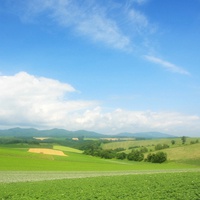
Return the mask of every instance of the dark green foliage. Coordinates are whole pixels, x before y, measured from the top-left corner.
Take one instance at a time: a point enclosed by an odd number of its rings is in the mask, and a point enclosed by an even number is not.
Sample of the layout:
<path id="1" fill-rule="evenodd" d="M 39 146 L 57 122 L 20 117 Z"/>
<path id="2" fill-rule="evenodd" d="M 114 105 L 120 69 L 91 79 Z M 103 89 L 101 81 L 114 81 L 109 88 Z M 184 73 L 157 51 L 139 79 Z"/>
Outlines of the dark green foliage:
<path id="1" fill-rule="evenodd" d="M 102 148 L 100 147 L 101 143 L 97 141 L 91 141 L 89 142 L 88 140 L 88 142 L 80 147 L 80 150 L 84 150 L 84 151 L 83 153 L 87 155 L 98 156 L 102 157 L 101 156 L 101 154 Z"/>
<path id="2" fill-rule="evenodd" d="M 162 163 L 166 161 L 167 159 L 167 154 L 163 152 L 159 151 L 161 152 L 153 153 L 149 153 L 147 156 L 146 160 L 144 161 L 155 163 Z"/>
<path id="3" fill-rule="evenodd" d="M 183 136 L 181 137 L 182 143 L 183 144 L 187 143 L 186 142 L 186 136 Z"/>
<path id="4" fill-rule="evenodd" d="M 116 156 L 117 159 L 121 159 L 122 160 L 126 159 L 126 155 L 127 157 L 126 153 L 122 152 L 121 153 L 117 153 Z"/>
<path id="5" fill-rule="evenodd" d="M 194 144 L 199 143 L 199 142 L 198 138 L 196 141 L 191 141 L 190 144 Z"/>
<path id="6" fill-rule="evenodd" d="M 144 158 L 144 154 L 141 152 L 137 150 L 132 150 L 132 152 L 127 155 L 127 159 L 129 160 L 136 161 L 142 161 Z"/>
<path id="7" fill-rule="evenodd" d="M 127 149 L 121 148 L 117 148 L 113 150 L 116 152 L 118 152 L 126 150 Z"/>
<path id="8" fill-rule="evenodd" d="M 171 144 L 174 145 L 176 141 L 175 140 L 171 140 Z"/>
<path id="9" fill-rule="evenodd" d="M 148 152 L 148 148 L 146 147 L 141 147 L 140 150 L 141 153 L 145 153 Z"/>
<path id="10" fill-rule="evenodd" d="M 85 151 L 82 153 L 89 155 L 95 156 L 107 159 L 111 159 L 117 157 L 115 158 L 121 159 L 125 159 L 126 157 L 126 153 L 125 155 L 120 153 L 117 152 L 119 152 L 125 150 L 124 148 L 117 148 L 113 150 L 111 149 L 105 149 L 105 150 L 101 148 L 101 144 L 102 140 L 101 142 L 99 141 L 91 141 L 88 145 L 84 146 L 84 148 L 80 149 Z M 118 155 L 116 154 L 118 153 Z"/>
<path id="11" fill-rule="evenodd" d="M 134 146 L 132 147 L 127 148 L 129 149 L 135 149 L 141 147 L 139 146 Z"/>
<path id="12" fill-rule="evenodd" d="M 99 155 L 101 158 L 110 159 L 114 158 L 116 154 L 116 152 L 112 150 L 103 150 L 99 153 L 101 154 Z"/>
<path id="13" fill-rule="evenodd" d="M 84 146 L 83 145 L 81 150 L 84 150 L 83 154 L 95 156 L 107 159 L 111 159 L 115 157 L 116 155 L 116 151 L 114 150 L 108 149 L 110 150 L 103 150 L 101 147 L 101 142 L 97 141 L 89 141 L 91 142 Z"/>
<path id="14" fill-rule="evenodd" d="M 26 144 L 35 145 L 39 145 L 40 143 L 39 141 L 31 137 L 1 137 L 0 140 L 0 144 Z"/>
<path id="15" fill-rule="evenodd" d="M 158 144 L 155 146 L 155 150 L 160 150 L 164 149 L 169 148 L 169 145 L 165 144 Z"/>

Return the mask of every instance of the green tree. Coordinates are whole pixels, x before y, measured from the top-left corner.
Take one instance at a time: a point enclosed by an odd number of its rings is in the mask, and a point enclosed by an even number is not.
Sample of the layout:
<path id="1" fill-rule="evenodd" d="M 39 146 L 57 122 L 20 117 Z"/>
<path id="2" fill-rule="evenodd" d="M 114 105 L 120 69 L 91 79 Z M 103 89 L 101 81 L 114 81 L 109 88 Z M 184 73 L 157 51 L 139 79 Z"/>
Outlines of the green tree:
<path id="1" fill-rule="evenodd" d="M 145 153 L 148 152 L 148 148 L 146 147 L 141 147 L 140 150 L 141 153 Z"/>
<path id="2" fill-rule="evenodd" d="M 117 160 L 118 159 L 124 160 L 126 157 L 127 156 L 126 153 L 122 152 L 121 153 L 117 153 L 116 156 Z"/>
<path id="3" fill-rule="evenodd" d="M 158 144 L 155 146 L 155 150 L 161 150 L 162 148 L 162 144 Z"/>
<path id="4" fill-rule="evenodd" d="M 175 140 L 171 140 L 171 144 L 174 145 L 176 141 Z"/>
<path id="5" fill-rule="evenodd" d="M 105 150 L 101 150 L 100 157 L 103 158 L 107 159 L 111 159 L 115 157 L 115 152 L 113 150 L 109 149 Z"/>
<path id="6" fill-rule="evenodd" d="M 136 161 L 142 161 L 144 158 L 144 154 L 141 152 L 137 150 L 132 150 L 132 152 L 127 155 L 127 159 L 129 160 Z"/>
<path id="7" fill-rule="evenodd" d="M 181 137 L 182 143 L 183 144 L 187 143 L 186 142 L 186 136 L 183 136 Z"/>
<path id="8" fill-rule="evenodd" d="M 158 163 L 162 163 L 166 161 L 167 159 L 167 154 L 163 152 L 159 151 L 161 152 L 153 153 L 154 154 L 149 153 L 147 156 L 146 160 L 147 162 Z"/>
<path id="9" fill-rule="evenodd" d="M 169 145 L 165 144 L 158 144 L 155 146 L 155 150 L 159 150 L 169 148 Z"/>

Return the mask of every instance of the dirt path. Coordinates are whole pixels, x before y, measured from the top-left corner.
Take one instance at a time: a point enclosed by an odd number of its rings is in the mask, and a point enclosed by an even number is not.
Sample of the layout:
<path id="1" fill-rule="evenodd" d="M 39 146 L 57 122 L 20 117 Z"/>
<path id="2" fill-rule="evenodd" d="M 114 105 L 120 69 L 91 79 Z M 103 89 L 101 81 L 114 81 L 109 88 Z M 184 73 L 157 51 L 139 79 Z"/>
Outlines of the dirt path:
<path id="1" fill-rule="evenodd" d="M 85 172 L 83 171 L 73 171 L 69 172 L 69 171 L 66 172 L 62 171 L 58 172 L 54 171 L 6 171 L 0 171 L 0 183 L 22 182 L 26 182 L 41 181 L 48 180 L 65 179 L 84 178 L 88 177 L 109 176 L 133 175 L 146 174 L 167 173 L 179 173 L 196 172 L 200 172 L 200 168 L 195 168 L 197 169 L 190 169 L 170 170 L 148 170 L 120 171 L 100 171 L 102 172 L 96 171 Z"/>

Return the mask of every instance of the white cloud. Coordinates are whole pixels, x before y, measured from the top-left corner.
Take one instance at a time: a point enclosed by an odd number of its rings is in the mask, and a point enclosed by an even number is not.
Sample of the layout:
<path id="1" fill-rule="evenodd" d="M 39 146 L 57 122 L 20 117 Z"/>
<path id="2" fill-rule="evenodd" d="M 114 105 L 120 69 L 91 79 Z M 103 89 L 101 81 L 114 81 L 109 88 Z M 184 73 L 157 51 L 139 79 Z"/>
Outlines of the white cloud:
<path id="1" fill-rule="evenodd" d="M 109 133 L 130 132 L 158 131 L 177 135 L 181 136 L 182 135 L 194 135 L 198 133 L 200 129 L 200 117 L 195 115 L 184 115 L 180 113 L 172 112 L 163 112 L 141 111 L 129 111 L 120 109 L 116 109 L 111 112 L 105 112 L 99 107 L 90 110 L 86 110 L 83 114 L 76 116 L 75 122 L 77 128 L 91 130 L 99 132 Z"/>
<path id="2" fill-rule="evenodd" d="M 0 76 L 0 128 L 8 128 L 18 126 L 24 127 L 47 128 L 64 128 L 70 130 L 86 129 L 103 133 L 135 132 L 146 131 L 159 131 L 179 135 L 194 135 L 200 132 L 200 116 L 194 115 L 184 115 L 180 113 L 172 112 L 133 111 L 131 111 L 120 109 L 115 109 L 109 112 L 100 107 L 97 102 L 91 101 L 85 101 L 73 100 L 73 97 L 69 98 L 68 93 L 77 92 L 71 85 L 54 80 L 42 77 L 36 77 L 25 72 L 21 72 L 12 76 Z"/>
<path id="3" fill-rule="evenodd" d="M 95 104 L 94 102 L 84 101 L 73 101 L 67 99 L 67 93 L 76 91 L 71 85 L 59 82 L 59 81 L 42 77 L 36 77 L 28 74 L 24 72 L 21 72 L 13 76 L 0 76 L 0 103 L 1 107 L 0 112 L 0 124 L 3 125 L 7 124 L 9 125 L 13 125 L 44 126 L 54 126 L 58 125 L 72 112 L 81 110 L 89 107 Z"/>
<path id="4" fill-rule="evenodd" d="M 174 64 L 169 62 L 156 57 L 152 56 L 145 55 L 144 58 L 149 61 L 159 65 L 172 72 L 181 74 L 186 75 L 190 75 L 190 73 L 182 68 Z"/>

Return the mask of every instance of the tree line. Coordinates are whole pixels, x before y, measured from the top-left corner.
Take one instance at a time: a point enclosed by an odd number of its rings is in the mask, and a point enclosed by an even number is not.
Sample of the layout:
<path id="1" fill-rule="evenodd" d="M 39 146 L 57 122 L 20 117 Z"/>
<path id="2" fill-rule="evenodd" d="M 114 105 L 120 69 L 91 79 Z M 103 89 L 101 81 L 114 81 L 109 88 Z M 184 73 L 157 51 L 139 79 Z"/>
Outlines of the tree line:
<path id="1" fill-rule="evenodd" d="M 132 149 L 132 151 L 128 154 L 122 151 L 126 150 L 122 148 L 112 149 L 102 149 L 101 147 L 101 143 L 95 142 L 87 146 L 85 146 L 84 154 L 94 156 L 103 158 L 107 159 L 111 159 L 114 158 L 122 160 L 126 159 L 130 161 L 136 161 L 140 162 L 143 161 L 155 163 L 161 163 L 166 161 L 167 159 L 167 154 L 163 152 L 151 153 L 148 154 L 146 159 L 145 157 L 144 159 L 144 153 L 148 152 L 148 150 L 146 147 L 142 147 L 139 149 Z"/>

